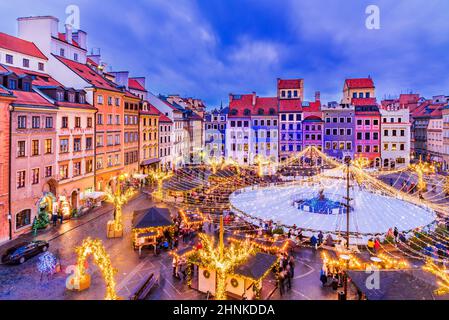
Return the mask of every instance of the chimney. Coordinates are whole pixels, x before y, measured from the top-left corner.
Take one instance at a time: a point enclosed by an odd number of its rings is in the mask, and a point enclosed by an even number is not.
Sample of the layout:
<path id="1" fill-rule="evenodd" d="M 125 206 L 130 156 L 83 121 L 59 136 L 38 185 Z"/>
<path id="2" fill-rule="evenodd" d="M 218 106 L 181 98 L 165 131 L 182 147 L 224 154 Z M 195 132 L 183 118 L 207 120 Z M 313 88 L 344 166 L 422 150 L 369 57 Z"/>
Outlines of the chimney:
<path id="1" fill-rule="evenodd" d="M 73 41 L 76 41 L 80 47 L 81 48 L 87 50 L 87 33 L 81 30 L 77 30 L 79 31 L 73 33 L 72 37 Z"/>
<path id="2" fill-rule="evenodd" d="M 320 100 L 320 91 L 316 91 L 315 94 L 315 102 L 321 101 Z"/>
<path id="3" fill-rule="evenodd" d="M 232 102 L 233 100 L 233 94 L 231 94 L 233 93 L 229 94 L 229 102 Z"/>
<path id="4" fill-rule="evenodd" d="M 66 41 L 67 43 L 71 44 L 73 43 L 72 40 L 72 25 L 70 24 L 65 24 L 65 33 Z"/>
<path id="5" fill-rule="evenodd" d="M 254 107 L 256 104 L 256 100 L 257 96 L 256 98 L 256 92 L 253 92 L 252 95 L 252 106 Z"/>

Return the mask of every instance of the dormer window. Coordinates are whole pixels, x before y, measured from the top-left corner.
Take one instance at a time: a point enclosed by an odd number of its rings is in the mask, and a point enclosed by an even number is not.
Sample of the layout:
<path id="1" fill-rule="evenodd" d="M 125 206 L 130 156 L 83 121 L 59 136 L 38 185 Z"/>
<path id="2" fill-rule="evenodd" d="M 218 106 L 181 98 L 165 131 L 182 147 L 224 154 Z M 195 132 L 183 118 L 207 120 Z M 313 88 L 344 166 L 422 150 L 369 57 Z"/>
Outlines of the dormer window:
<path id="1" fill-rule="evenodd" d="M 9 82 L 9 89 L 14 90 L 18 89 L 17 88 L 17 81 L 14 79 L 10 79 Z"/>
<path id="2" fill-rule="evenodd" d="M 13 57 L 12 55 L 6 54 L 6 63 L 11 64 L 13 64 Z"/>
<path id="3" fill-rule="evenodd" d="M 80 104 L 84 104 L 85 102 L 85 98 L 84 94 L 80 94 L 79 97 L 79 102 Z"/>
<path id="4" fill-rule="evenodd" d="M 23 82 L 22 86 L 23 88 L 22 87 L 23 91 L 31 92 L 29 91 L 31 91 L 31 87 L 29 82 Z"/>
<path id="5" fill-rule="evenodd" d="M 62 91 L 58 91 L 56 94 L 56 97 L 57 101 L 63 101 L 64 99 L 64 93 Z"/>
<path id="6" fill-rule="evenodd" d="M 68 96 L 68 101 L 72 103 L 76 102 L 75 101 L 75 95 L 72 93 L 71 92 Z"/>

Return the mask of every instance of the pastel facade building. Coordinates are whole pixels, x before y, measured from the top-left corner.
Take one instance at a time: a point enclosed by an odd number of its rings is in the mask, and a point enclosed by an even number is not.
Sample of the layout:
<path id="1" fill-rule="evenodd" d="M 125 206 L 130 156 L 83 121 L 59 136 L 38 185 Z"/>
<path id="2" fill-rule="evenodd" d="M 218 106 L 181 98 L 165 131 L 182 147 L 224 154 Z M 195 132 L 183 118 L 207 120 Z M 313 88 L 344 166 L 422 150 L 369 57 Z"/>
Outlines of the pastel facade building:
<path id="1" fill-rule="evenodd" d="M 280 161 L 283 161 L 295 154 L 301 151 L 303 146 L 302 125 L 303 116 L 302 112 L 303 90 L 304 81 L 301 79 L 288 79 L 286 80 L 278 79 L 279 119 L 279 157 Z"/>
<path id="2" fill-rule="evenodd" d="M 256 101 L 256 95 L 254 92 L 253 94 L 239 95 L 230 94 L 229 111 L 225 141 L 226 141 L 226 152 L 227 158 L 229 158 L 241 165 L 249 165 L 251 162 L 251 150 L 253 149 L 251 135 L 251 113 Z"/>
<path id="3" fill-rule="evenodd" d="M 355 158 L 362 158 L 366 159 L 370 162 L 370 166 L 381 167 L 381 162 L 380 145 L 381 141 L 380 132 L 381 129 L 379 108 L 374 100 L 371 102 L 364 102 L 362 106 L 356 103 L 355 108 Z"/>
<path id="4" fill-rule="evenodd" d="M 279 150 L 278 146 L 279 140 L 279 134 L 278 99 L 275 97 L 256 97 L 256 102 L 252 110 L 251 121 L 251 140 L 252 140 L 251 144 L 250 163 L 255 163 L 255 156 L 259 156 L 259 159 L 268 160 L 271 162 L 278 162 L 279 156 Z"/>
<path id="5" fill-rule="evenodd" d="M 443 128 L 443 170 L 447 171 L 448 169 L 449 171 L 449 105 L 442 108 Z"/>
<path id="6" fill-rule="evenodd" d="M 172 151 L 173 147 L 172 139 L 173 125 L 173 121 L 169 120 L 171 119 L 159 112 L 159 119 L 158 117 L 159 125 L 159 150 L 160 168 L 165 171 L 168 171 L 172 169 L 173 165 Z"/>
<path id="7" fill-rule="evenodd" d="M 323 130 L 324 128 L 324 123 L 321 117 L 311 115 L 306 117 L 303 121 L 303 148 L 311 147 L 315 147 L 319 150 L 323 150 L 324 136 Z"/>
<path id="8" fill-rule="evenodd" d="M 84 198 L 84 194 L 95 190 L 94 171 L 94 161 L 95 153 L 94 149 L 95 137 L 95 132 L 94 125 L 96 109 L 86 102 L 86 92 L 83 90 L 77 90 L 70 88 L 66 88 L 61 85 L 51 87 L 43 86 L 38 88 L 42 93 L 58 107 L 58 111 L 56 115 L 56 128 L 57 136 L 54 147 L 54 151 L 56 155 L 55 171 L 54 174 L 56 185 L 56 192 L 55 196 L 59 197 L 63 196 L 68 200 L 72 209 L 78 209 L 82 206 Z"/>
<path id="9" fill-rule="evenodd" d="M 336 103 L 323 108 L 324 132 L 324 152 L 329 156 L 336 159 L 345 160 L 348 156 L 351 160 L 354 158 L 355 126 L 355 109 L 353 105 L 347 104 L 336 104 Z"/>
<path id="10" fill-rule="evenodd" d="M 224 108 L 217 109 L 205 114 L 204 119 L 205 151 L 206 157 L 225 158 L 226 156 L 225 151 L 226 141 L 225 139 L 226 135 L 227 115 L 228 117 L 229 108 L 228 107 Z"/>
<path id="11" fill-rule="evenodd" d="M 160 112 L 153 106 L 146 101 L 142 102 L 142 108 L 139 113 L 140 125 L 140 164 L 141 171 L 146 172 L 157 169 L 159 166 L 160 159 L 159 152 L 159 146 L 158 142 L 161 132 L 159 132 L 159 126 Z"/>
<path id="12" fill-rule="evenodd" d="M 10 189 L 10 165 L 11 161 L 10 152 L 10 127 L 10 106 L 15 98 L 11 91 L 7 90 L 4 86 L 0 85 L 0 146 L 1 144 L 0 153 L 0 244 L 8 240 L 12 237 L 12 220 L 9 219 L 10 213 L 9 201 L 11 196 Z"/>
<path id="13" fill-rule="evenodd" d="M 444 147 L 443 124 L 442 107 L 441 107 L 432 112 L 429 122 L 427 130 L 427 151 L 431 161 L 436 162 L 442 164 L 444 160 Z"/>
<path id="14" fill-rule="evenodd" d="M 350 79 L 346 79 L 344 84 L 343 93 L 342 104 L 351 104 L 353 99 L 368 99 L 375 98 L 375 88 L 373 80 L 370 78 L 354 78 Z"/>
<path id="15" fill-rule="evenodd" d="M 381 117 L 381 150 L 382 168 L 387 169 L 392 169 L 406 167 L 410 164 L 410 150 L 411 126 L 409 119 L 409 109 L 399 108 L 395 110 L 391 108 L 388 110 L 380 109 Z"/>

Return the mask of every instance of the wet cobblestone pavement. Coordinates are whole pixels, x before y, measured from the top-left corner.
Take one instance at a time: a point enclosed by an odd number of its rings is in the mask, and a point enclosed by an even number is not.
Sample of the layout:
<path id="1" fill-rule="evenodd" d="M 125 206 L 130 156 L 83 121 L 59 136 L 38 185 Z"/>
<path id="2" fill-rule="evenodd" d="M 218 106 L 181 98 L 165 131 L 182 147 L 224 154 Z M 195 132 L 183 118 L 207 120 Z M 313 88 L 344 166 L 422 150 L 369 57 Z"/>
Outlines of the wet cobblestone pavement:
<path id="1" fill-rule="evenodd" d="M 89 258 L 89 271 L 92 277 L 91 288 L 82 292 L 73 292 L 65 289 L 65 284 L 68 274 L 64 273 L 68 267 L 76 263 L 76 255 L 74 249 L 88 236 L 102 240 L 109 255 L 113 266 L 118 271 L 116 275 L 117 290 L 120 297 L 127 299 L 138 284 L 152 273 L 159 275 L 159 286 L 154 288 L 148 299 L 155 300 L 186 300 L 205 299 L 206 295 L 188 287 L 186 284 L 172 276 L 171 259 L 167 252 L 163 252 L 158 256 L 154 256 L 151 250 L 144 250 L 141 257 L 133 250 L 130 235 L 133 211 L 147 208 L 155 205 L 144 195 L 140 195 L 125 206 L 123 211 L 125 234 L 122 239 L 106 239 L 106 227 L 107 221 L 112 219 L 112 209 L 110 205 L 105 205 L 81 218 L 65 222 L 62 226 L 52 227 L 40 234 L 36 238 L 50 241 L 50 252 L 59 254 L 62 266 L 62 271 L 49 277 L 40 275 L 36 265 L 39 258 L 35 257 L 18 266 L 12 266 L 0 265 L 0 300 L 100 300 L 104 298 L 105 292 L 105 286 L 100 270 Z M 319 281 L 319 272 L 321 265 L 320 254 L 309 249 L 300 249 L 296 260 L 295 277 L 292 284 L 292 289 L 281 297 L 275 287 L 275 279 L 265 280 L 263 296 L 272 299 L 301 300 L 320 299 L 336 299 L 336 293 L 329 288 L 322 288 Z M 0 247 L 2 253 L 14 243 L 35 238 L 31 234 L 15 240 Z M 164 206 L 162 203 L 156 206 Z"/>

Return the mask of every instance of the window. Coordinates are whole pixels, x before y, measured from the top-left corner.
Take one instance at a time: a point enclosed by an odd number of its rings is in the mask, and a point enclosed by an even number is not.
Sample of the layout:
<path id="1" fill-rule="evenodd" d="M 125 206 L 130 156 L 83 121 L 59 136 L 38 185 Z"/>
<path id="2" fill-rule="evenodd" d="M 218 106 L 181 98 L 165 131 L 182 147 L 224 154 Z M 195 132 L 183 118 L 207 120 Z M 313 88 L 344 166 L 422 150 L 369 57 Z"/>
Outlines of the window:
<path id="1" fill-rule="evenodd" d="M 52 166 L 49 166 L 45 167 L 45 177 L 48 178 L 52 176 Z"/>
<path id="2" fill-rule="evenodd" d="M 44 71 L 44 63 L 40 62 L 39 61 L 38 66 L 39 71 Z"/>
<path id="3" fill-rule="evenodd" d="M 18 129 L 26 129 L 26 127 L 27 117 L 25 116 L 18 116 Z"/>
<path id="4" fill-rule="evenodd" d="M 38 116 L 33 116 L 32 119 L 32 127 L 33 129 L 37 129 L 40 128 L 40 117 Z"/>
<path id="5" fill-rule="evenodd" d="M 9 82 L 9 89 L 14 90 L 18 89 L 17 88 L 17 81 L 14 79 L 10 79 Z"/>
<path id="6" fill-rule="evenodd" d="M 22 85 L 22 89 L 25 91 L 30 92 L 31 90 L 31 86 L 29 82 L 24 82 Z"/>
<path id="7" fill-rule="evenodd" d="M 81 128 L 81 117 L 75 117 L 75 128 Z"/>
<path id="8" fill-rule="evenodd" d="M 98 135 L 96 138 L 96 146 L 98 147 L 102 147 L 104 142 L 103 139 L 103 135 Z"/>
<path id="9" fill-rule="evenodd" d="M 113 144 L 113 137 L 112 135 L 108 135 L 107 138 L 107 144 L 108 146 L 112 146 Z"/>
<path id="10" fill-rule="evenodd" d="M 86 137 L 86 150 L 92 150 L 93 146 L 93 138 L 91 137 Z"/>
<path id="11" fill-rule="evenodd" d="M 93 122 L 91 117 L 88 117 L 87 120 L 87 128 L 92 128 Z"/>
<path id="12" fill-rule="evenodd" d="M 34 168 L 36 169 L 32 169 L 32 185 L 40 184 L 39 183 L 39 168 Z"/>
<path id="13" fill-rule="evenodd" d="M 30 155 L 34 156 L 38 156 L 39 154 L 39 140 L 32 140 L 32 154 Z"/>
<path id="14" fill-rule="evenodd" d="M 52 154 L 52 139 L 46 139 L 45 142 L 45 154 Z"/>
<path id="15" fill-rule="evenodd" d="M 120 98 L 115 98 L 115 104 L 116 106 L 120 106 Z"/>
<path id="16" fill-rule="evenodd" d="M 73 165 L 73 176 L 76 177 L 81 175 L 81 162 L 74 162 Z"/>
<path id="17" fill-rule="evenodd" d="M 24 188 L 25 186 L 26 171 L 24 170 L 17 172 L 16 185 L 17 183 L 17 189 Z"/>
<path id="18" fill-rule="evenodd" d="M 12 55 L 6 54 L 6 63 L 11 64 L 13 64 L 13 57 Z"/>
<path id="19" fill-rule="evenodd" d="M 25 68 L 29 68 L 30 64 L 30 60 L 29 59 L 25 59 L 24 57 L 23 62 L 23 67 Z"/>
<path id="20" fill-rule="evenodd" d="M 68 139 L 61 139 L 60 142 L 60 153 L 68 153 L 69 151 L 69 146 L 68 148 L 69 143 Z"/>
<path id="21" fill-rule="evenodd" d="M 92 173 L 93 171 L 93 161 L 92 159 L 88 159 L 87 161 L 86 159 L 86 173 Z"/>
<path id="22" fill-rule="evenodd" d="M 66 116 L 64 117 L 62 117 L 61 129 L 62 128 L 68 128 L 68 117 Z"/>
<path id="23" fill-rule="evenodd" d="M 26 150 L 25 152 L 26 145 L 25 141 L 18 141 L 17 152 L 17 156 L 18 158 L 25 157 L 26 155 Z"/>
<path id="24" fill-rule="evenodd" d="M 379 121 L 380 120 L 377 119 L 373 120 L 373 124 L 374 126 L 378 126 L 379 125 Z"/>
<path id="25" fill-rule="evenodd" d="M 116 115 L 116 124 L 119 125 L 120 125 L 120 115 Z"/>
<path id="26" fill-rule="evenodd" d="M 103 104 L 103 96 L 102 95 L 98 95 L 97 99 L 97 103 L 99 104 Z"/>
<path id="27" fill-rule="evenodd" d="M 102 169 L 103 167 L 103 158 L 97 158 L 96 164 L 96 168 L 98 169 Z"/>
<path id="28" fill-rule="evenodd" d="M 53 118 L 51 117 L 46 117 L 45 120 L 45 128 L 49 129 L 52 128 L 53 128 Z"/>
<path id="29" fill-rule="evenodd" d="M 65 56 L 65 51 L 62 47 L 60 50 L 60 56 L 63 57 Z"/>
<path id="30" fill-rule="evenodd" d="M 65 92 L 59 91 L 56 93 L 56 97 L 57 101 L 64 101 L 64 93 Z"/>
<path id="31" fill-rule="evenodd" d="M 74 53 L 74 61 L 78 61 L 78 54 L 76 53 Z"/>
<path id="32" fill-rule="evenodd" d="M 16 230 L 20 229 L 27 226 L 31 224 L 31 211 L 30 209 L 26 209 L 16 214 Z"/>
<path id="33" fill-rule="evenodd" d="M 112 105 L 113 103 L 112 97 L 108 97 L 108 105 Z"/>
<path id="34" fill-rule="evenodd" d="M 74 152 L 80 152 L 81 150 L 81 138 L 74 138 Z"/>
<path id="35" fill-rule="evenodd" d="M 68 179 L 68 174 L 69 170 L 68 169 L 68 165 L 62 165 L 60 166 L 60 170 L 59 175 L 60 173 L 60 178 L 61 180 Z"/>
<path id="36" fill-rule="evenodd" d="M 112 121 L 113 117 L 110 113 L 108 116 L 107 124 L 110 125 L 112 125 Z"/>
<path id="37" fill-rule="evenodd" d="M 97 124 L 99 125 L 103 125 L 103 116 L 102 114 L 98 114 L 97 117 Z"/>

